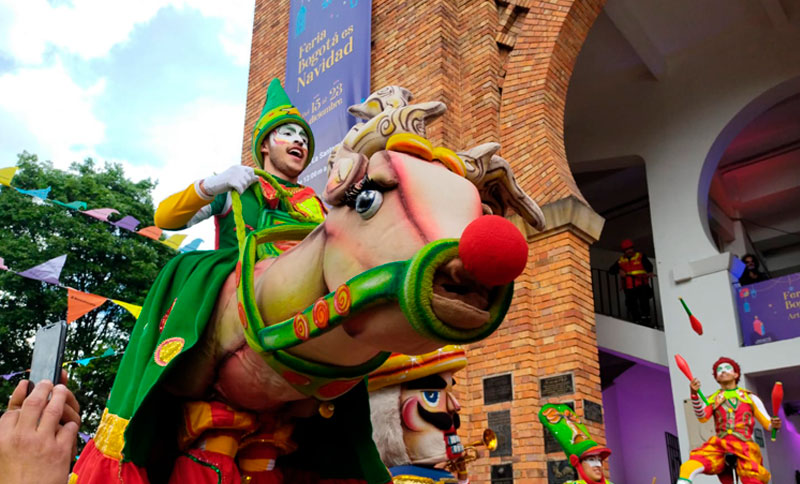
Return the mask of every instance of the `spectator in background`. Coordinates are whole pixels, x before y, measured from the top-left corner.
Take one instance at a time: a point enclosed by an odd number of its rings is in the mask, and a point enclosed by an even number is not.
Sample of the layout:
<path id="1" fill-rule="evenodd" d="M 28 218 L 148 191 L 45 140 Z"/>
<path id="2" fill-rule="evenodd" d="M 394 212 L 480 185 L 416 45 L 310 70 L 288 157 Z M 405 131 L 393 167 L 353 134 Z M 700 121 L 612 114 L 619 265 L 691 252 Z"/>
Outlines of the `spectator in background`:
<path id="1" fill-rule="evenodd" d="M 650 285 L 650 279 L 653 275 L 653 264 L 640 252 L 636 251 L 632 240 L 626 238 L 621 244 L 623 255 L 609 268 L 609 274 L 619 274 L 622 280 L 626 308 L 628 317 L 634 322 L 645 326 L 654 327 L 650 314 L 650 305 L 649 301 L 653 296 L 653 291 Z"/>
<path id="2" fill-rule="evenodd" d="M 759 271 L 759 260 L 752 254 L 745 254 L 741 259 L 744 263 L 746 267 L 743 273 L 739 279 L 739 283 L 743 286 L 766 280 L 767 276 L 763 273 Z"/>

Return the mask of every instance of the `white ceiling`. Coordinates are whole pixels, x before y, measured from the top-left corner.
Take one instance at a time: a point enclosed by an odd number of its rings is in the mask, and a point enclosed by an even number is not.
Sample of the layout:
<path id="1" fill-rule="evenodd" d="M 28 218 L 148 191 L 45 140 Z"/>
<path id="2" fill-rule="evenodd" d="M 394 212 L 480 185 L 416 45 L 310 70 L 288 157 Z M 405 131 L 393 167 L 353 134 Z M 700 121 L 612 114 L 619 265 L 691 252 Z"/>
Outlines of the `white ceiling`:
<path id="1" fill-rule="evenodd" d="M 581 51 L 570 84 L 564 123 L 568 133 L 571 124 L 582 125 L 586 110 L 577 109 L 594 95 L 598 84 L 656 82 L 669 76 L 669 58 L 676 56 L 691 56 L 709 44 L 722 43 L 741 32 L 759 30 L 796 30 L 800 13 L 800 0 L 609 0 L 593 26 Z M 780 272 L 800 272 L 800 125 L 800 94 L 772 107 L 743 129 L 725 151 L 712 184 L 711 198 L 732 220 L 743 219 L 749 236 L 769 267 L 771 259 Z M 619 157 L 600 160 L 570 160 L 579 187 L 593 208 L 608 219 L 603 235 L 598 244 L 601 248 L 616 249 L 620 240 L 633 234 L 638 246 L 652 250 L 652 239 L 644 169 L 640 160 L 621 152 Z M 609 191 L 608 186 L 638 187 L 637 189 Z M 624 110 L 625 106 L 620 95 L 619 109 Z M 567 153 L 570 154 L 570 139 L 567 135 Z"/>

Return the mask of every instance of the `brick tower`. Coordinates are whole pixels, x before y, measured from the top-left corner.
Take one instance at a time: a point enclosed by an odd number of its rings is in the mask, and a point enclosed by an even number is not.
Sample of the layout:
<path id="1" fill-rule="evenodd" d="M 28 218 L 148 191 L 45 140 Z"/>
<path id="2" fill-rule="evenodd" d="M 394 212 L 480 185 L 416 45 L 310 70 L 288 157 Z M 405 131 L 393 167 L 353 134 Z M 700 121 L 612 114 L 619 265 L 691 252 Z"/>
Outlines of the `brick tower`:
<path id="1" fill-rule="evenodd" d="M 394 84 L 410 88 L 418 101 L 438 100 L 447 103 L 448 113 L 428 127 L 428 136 L 434 144 L 461 150 L 492 140 L 502 143 L 501 155 L 510 162 L 523 189 L 543 207 L 548 224 L 543 232 L 526 229 L 530 248 L 528 266 L 517 282 L 514 302 L 505 322 L 493 337 L 468 347 L 469 366 L 461 373 L 458 383 L 464 426 L 460 433 L 465 441 L 476 439 L 489 424 L 501 434 L 501 446 L 490 458 L 478 460 L 471 468 L 472 483 L 500 482 L 547 484 L 549 474 L 562 470 L 564 454 L 548 445 L 536 414 L 543 403 L 572 403 L 596 440 L 605 442 L 600 407 L 602 403 L 588 247 L 598 238 L 604 221 L 584 201 L 569 170 L 564 146 L 563 121 L 568 83 L 580 48 L 605 0 L 373 0 L 371 88 Z M 272 77 L 283 78 L 289 18 L 289 0 L 256 0 L 242 160 L 249 162 L 249 144 L 253 126 L 260 113 L 267 84 Z"/>

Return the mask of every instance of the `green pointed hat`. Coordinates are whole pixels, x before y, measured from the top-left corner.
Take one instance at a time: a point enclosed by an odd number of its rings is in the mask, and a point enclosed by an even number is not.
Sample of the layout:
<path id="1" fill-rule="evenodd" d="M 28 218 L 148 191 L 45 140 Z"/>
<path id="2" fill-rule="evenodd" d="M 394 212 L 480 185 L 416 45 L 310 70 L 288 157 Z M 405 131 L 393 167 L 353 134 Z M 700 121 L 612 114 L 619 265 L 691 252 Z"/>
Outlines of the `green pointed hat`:
<path id="1" fill-rule="evenodd" d="M 562 404 L 545 404 L 539 412 L 539 420 L 545 428 L 549 430 L 564 451 L 573 466 L 577 466 L 580 459 L 593 455 L 599 455 L 603 460 L 611 454 L 611 450 L 596 443 L 591 437 L 586 428 L 575 413 L 569 406 Z"/>
<path id="2" fill-rule="evenodd" d="M 278 126 L 289 123 L 297 123 L 305 129 L 309 139 L 308 153 L 305 167 L 309 164 L 314 152 L 314 138 L 310 127 L 297 109 L 292 103 L 276 77 L 270 83 L 268 88 L 264 106 L 260 117 L 255 125 L 252 140 L 252 152 L 253 158 L 257 165 L 263 168 L 263 160 L 261 150 L 262 142 L 267 135 Z"/>

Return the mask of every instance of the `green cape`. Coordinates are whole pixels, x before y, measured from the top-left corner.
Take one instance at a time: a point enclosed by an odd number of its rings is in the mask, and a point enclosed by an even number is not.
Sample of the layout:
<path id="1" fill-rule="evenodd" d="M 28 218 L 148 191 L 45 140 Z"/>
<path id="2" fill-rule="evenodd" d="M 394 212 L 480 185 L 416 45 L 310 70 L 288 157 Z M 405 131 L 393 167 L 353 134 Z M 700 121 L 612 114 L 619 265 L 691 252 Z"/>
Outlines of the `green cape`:
<path id="1" fill-rule="evenodd" d="M 158 386 L 175 364 L 195 345 L 205 329 L 215 305 L 219 290 L 238 262 L 238 249 L 231 248 L 214 251 L 196 251 L 178 255 L 165 266 L 150 289 L 121 362 L 107 405 L 109 412 L 130 421 L 124 435 L 123 460 L 132 462 L 156 475 L 167 475 L 176 450 L 176 432 L 181 421 L 180 402 Z M 383 484 L 392 480 L 381 462 L 371 437 L 371 425 L 366 387 L 363 383 L 335 401 L 335 416 L 328 420 L 316 418 L 298 424 L 295 438 L 301 449 L 286 457 L 286 465 L 308 470 L 313 469 L 322 477 L 337 477 L 363 479 L 370 484 Z"/>

